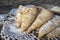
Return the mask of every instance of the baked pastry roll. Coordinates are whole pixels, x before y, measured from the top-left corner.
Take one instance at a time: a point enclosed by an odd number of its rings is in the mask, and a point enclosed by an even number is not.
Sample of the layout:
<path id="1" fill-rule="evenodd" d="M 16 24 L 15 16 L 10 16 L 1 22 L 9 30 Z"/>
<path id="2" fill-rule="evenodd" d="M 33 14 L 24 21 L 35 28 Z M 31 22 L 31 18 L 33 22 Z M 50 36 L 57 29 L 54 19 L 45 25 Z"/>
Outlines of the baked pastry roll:
<path id="1" fill-rule="evenodd" d="M 26 32 L 27 34 L 32 33 L 30 32 L 40 27 L 45 23 L 52 18 L 53 14 L 53 12 L 47 10 L 42 8 L 41 13 L 39 13 L 36 19 L 28 29 Z"/>
<path id="2" fill-rule="evenodd" d="M 60 27 L 58 27 L 52 31 L 51 32 L 47 34 L 47 38 L 54 38 L 59 36 L 60 34 Z"/>
<path id="3" fill-rule="evenodd" d="M 22 14 L 22 21 L 20 29 L 20 32 L 24 32 L 25 30 L 29 28 L 29 27 L 35 19 L 38 13 L 38 9 L 34 6 L 30 7 L 32 5 L 28 6 L 21 6 L 20 8 L 22 11 L 21 10 Z"/>
<path id="4" fill-rule="evenodd" d="M 21 5 L 20 5 L 16 14 L 16 17 L 17 27 L 20 27 L 21 25 L 21 24 L 22 18 L 21 20 L 22 14 L 20 9 L 19 9 Z"/>
<path id="5" fill-rule="evenodd" d="M 58 26 L 60 25 L 60 16 L 55 16 L 55 17 L 40 27 L 42 28 L 39 29 L 39 33 L 38 38 L 40 38 L 44 36 L 46 34 L 47 34 L 53 30 Z"/>
<path id="6" fill-rule="evenodd" d="M 55 12 L 59 14 L 60 14 L 60 7 L 56 6 L 55 6 L 50 9 L 50 10 Z"/>

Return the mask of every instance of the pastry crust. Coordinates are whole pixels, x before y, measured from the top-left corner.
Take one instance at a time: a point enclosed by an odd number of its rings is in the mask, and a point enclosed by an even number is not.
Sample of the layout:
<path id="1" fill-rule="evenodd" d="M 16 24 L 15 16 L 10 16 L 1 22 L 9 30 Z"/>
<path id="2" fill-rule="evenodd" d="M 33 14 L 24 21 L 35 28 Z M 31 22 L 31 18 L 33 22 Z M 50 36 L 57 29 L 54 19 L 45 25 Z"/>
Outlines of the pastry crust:
<path id="1" fill-rule="evenodd" d="M 51 11 L 58 12 L 56 13 L 60 14 L 60 7 L 56 6 L 55 5 L 52 9 L 51 7 Z"/>
<path id="2" fill-rule="evenodd" d="M 60 16 L 56 16 L 56 17 L 52 19 L 40 27 L 42 28 L 39 29 L 39 33 L 38 38 L 40 38 L 44 36 L 46 34 L 47 34 L 53 30 L 58 26 L 60 25 Z"/>
<path id="3" fill-rule="evenodd" d="M 22 18 L 21 10 L 19 8 L 21 7 L 19 6 L 18 10 L 16 14 L 16 15 L 17 27 L 20 27 L 21 25 L 21 20 L 22 22 L 21 18 L 22 20 L 21 16 Z"/>
<path id="4" fill-rule="evenodd" d="M 47 37 L 50 38 L 54 38 L 59 36 L 60 34 L 60 27 L 58 27 L 51 32 L 47 34 Z"/>
<path id="5" fill-rule="evenodd" d="M 28 29 L 26 32 L 27 34 L 32 33 L 30 32 L 40 27 L 42 26 L 40 25 L 42 25 L 48 21 L 48 20 L 52 18 L 53 14 L 53 12 L 47 10 L 42 8 L 42 9 L 41 13 L 39 13 L 36 19 Z"/>
<path id="6" fill-rule="evenodd" d="M 28 27 L 29 29 L 29 27 L 35 19 L 38 13 L 38 9 L 35 7 L 23 6 L 21 7 L 23 8 L 19 8 L 22 10 L 22 21 L 20 29 L 20 32 L 24 32 Z M 31 5 L 30 4 L 30 6 L 31 6 Z"/>

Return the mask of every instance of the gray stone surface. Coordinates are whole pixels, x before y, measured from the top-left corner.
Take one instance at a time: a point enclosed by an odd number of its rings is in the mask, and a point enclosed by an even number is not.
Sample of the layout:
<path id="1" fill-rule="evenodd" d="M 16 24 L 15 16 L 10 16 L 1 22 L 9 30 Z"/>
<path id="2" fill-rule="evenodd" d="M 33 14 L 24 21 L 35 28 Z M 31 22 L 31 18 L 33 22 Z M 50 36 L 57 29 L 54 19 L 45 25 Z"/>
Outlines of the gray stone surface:
<path id="1" fill-rule="evenodd" d="M 46 3 L 51 4 L 60 5 L 60 0 L 0 0 L 0 3 L 3 5 L 13 5 L 24 4 L 35 4 Z"/>

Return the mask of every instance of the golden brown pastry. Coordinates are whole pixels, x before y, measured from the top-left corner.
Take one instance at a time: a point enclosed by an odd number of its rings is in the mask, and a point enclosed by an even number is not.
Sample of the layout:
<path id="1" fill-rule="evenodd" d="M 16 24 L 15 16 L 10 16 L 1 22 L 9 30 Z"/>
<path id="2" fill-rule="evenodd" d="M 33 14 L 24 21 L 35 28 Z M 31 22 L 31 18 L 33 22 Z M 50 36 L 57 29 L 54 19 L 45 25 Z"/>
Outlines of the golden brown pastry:
<path id="1" fill-rule="evenodd" d="M 50 38 L 54 38 L 59 36 L 60 34 L 60 27 L 58 27 L 51 32 L 47 34 L 47 37 Z"/>
<path id="2" fill-rule="evenodd" d="M 41 13 L 39 13 L 36 19 L 28 29 L 26 32 L 27 34 L 32 33 L 30 32 L 40 27 L 42 26 L 40 25 L 42 25 L 50 19 L 52 18 L 53 14 L 53 12 L 47 10 L 42 8 Z"/>
<path id="3" fill-rule="evenodd" d="M 38 38 L 40 38 L 44 36 L 44 35 L 49 33 L 49 32 L 53 30 L 58 26 L 60 25 L 60 16 L 55 16 L 55 17 L 40 27 L 42 28 L 39 29 L 39 33 Z"/>
<path id="4" fill-rule="evenodd" d="M 17 27 L 20 27 L 21 25 L 21 20 L 22 22 L 21 17 L 22 17 L 21 10 L 19 9 L 21 5 L 20 5 L 16 14 L 16 15 Z"/>
<path id="5" fill-rule="evenodd" d="M 60 13 L 60 7 L 56 6 L 55 6 L 50 9 L 50 10 L 58 13 L 59 15 Z"/>
<path id="6" fill-rule="evenodd" d="M 20 8 L 22 11 L 21 10 L 22 14 L 22 21 L 20 29 L 20 32 L 24 32 L 28 27 L 29 29 L 29 27 L 35 19 L 38 13 L 38 9 L 34 6 L 30 7 L 32 5 L 28 6 L 21 6 L 21 8 Z"/>

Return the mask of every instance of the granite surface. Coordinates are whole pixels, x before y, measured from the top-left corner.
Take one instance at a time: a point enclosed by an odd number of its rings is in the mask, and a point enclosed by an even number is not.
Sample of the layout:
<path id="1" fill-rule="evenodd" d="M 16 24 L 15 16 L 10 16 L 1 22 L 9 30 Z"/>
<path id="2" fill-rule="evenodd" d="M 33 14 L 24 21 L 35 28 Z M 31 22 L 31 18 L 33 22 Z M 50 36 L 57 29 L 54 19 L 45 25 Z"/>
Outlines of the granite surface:
<path id="1" fill-rule="evenodd" d="M 36 5 L 41 3 L 45 3 L 57 5 L 60 5 L 60 0 L 0 0 L 0 5 L 13 5 L 24 4 L 35 4 Z"/>

